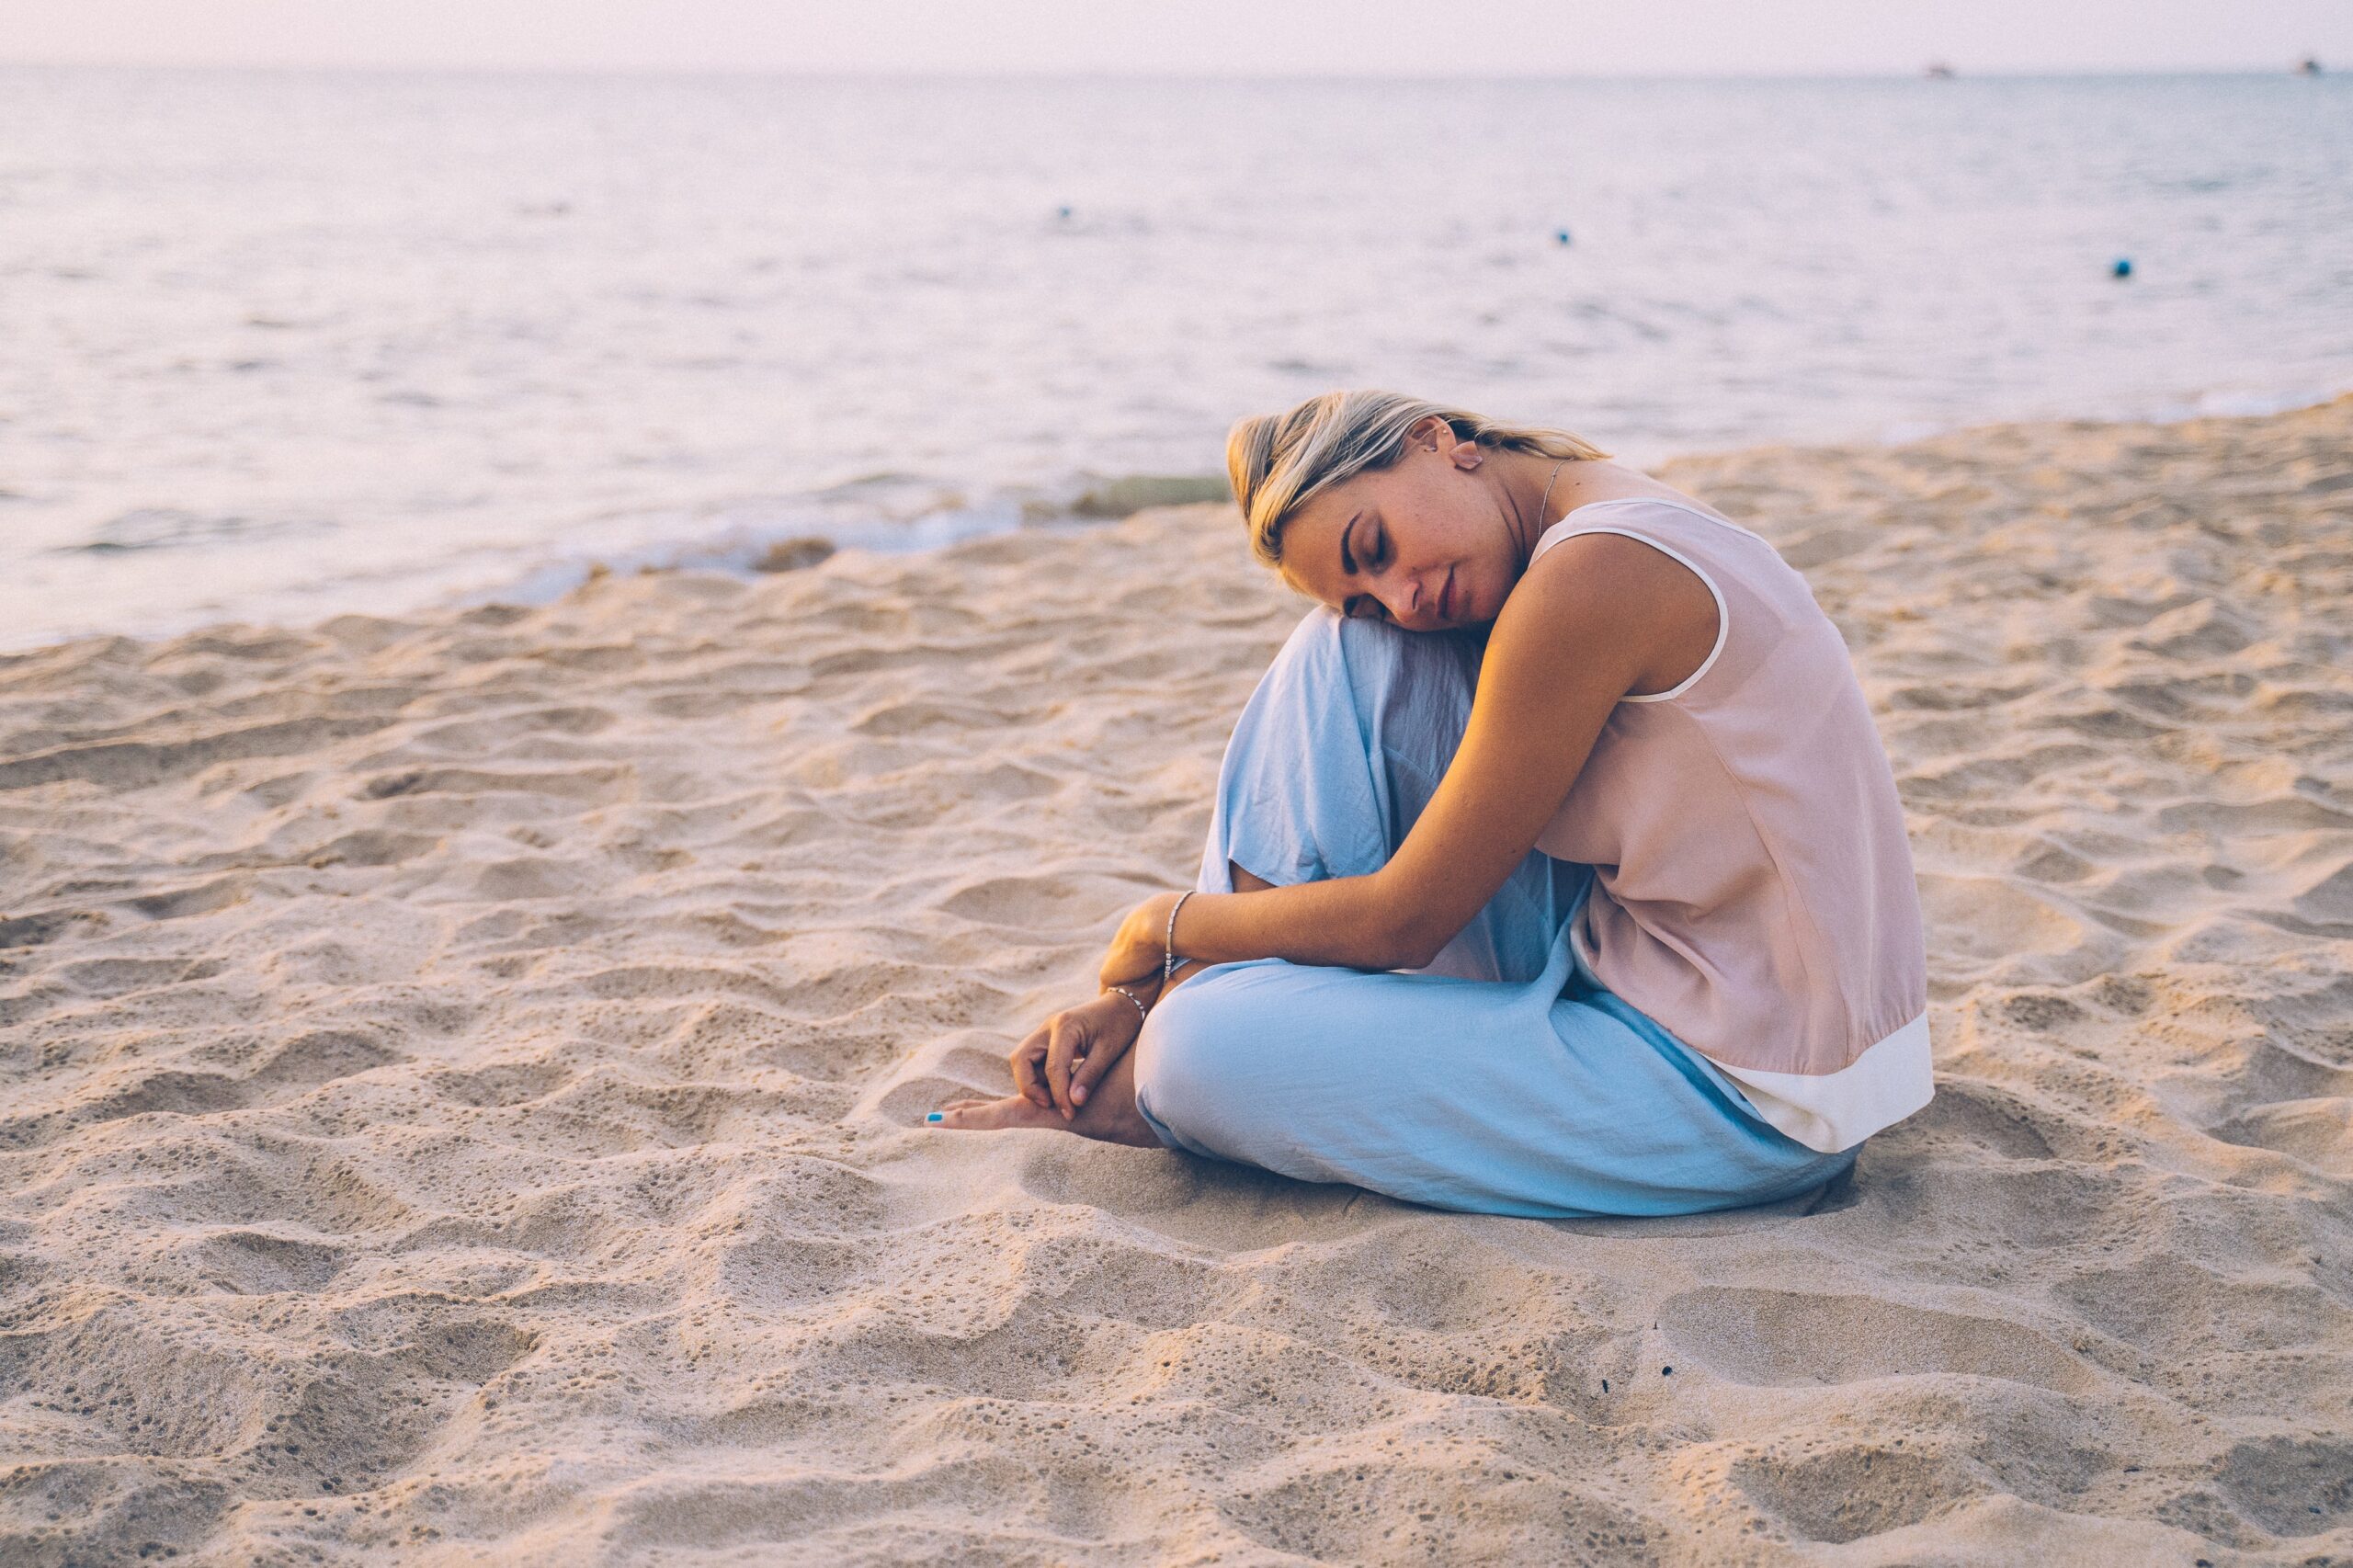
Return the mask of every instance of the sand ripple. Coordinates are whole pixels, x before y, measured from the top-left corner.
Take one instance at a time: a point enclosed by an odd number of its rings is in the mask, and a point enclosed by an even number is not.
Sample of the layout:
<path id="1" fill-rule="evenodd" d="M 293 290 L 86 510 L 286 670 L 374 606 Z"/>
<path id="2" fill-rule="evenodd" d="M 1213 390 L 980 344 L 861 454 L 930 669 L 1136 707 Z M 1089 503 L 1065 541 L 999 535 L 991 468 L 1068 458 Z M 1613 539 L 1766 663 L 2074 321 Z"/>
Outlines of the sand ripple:
<path id="1" fill-rule="evenodd" d="M 262 1562 L 2324 1562 L 2353 1553 L 2353 402 L 2256 421 L 1991 428 L 1893 449 L 1749 452 L 1683 464 L 1675 476 L 1776 538 L 1847 632 L 1896 763 L 1930 915 L 1940 1096 L 1868 1148 L 1851 1182 L 1795 1204 L 1679 1221 L 1551 1223 L 1450 1216 L 1150 1150 L 921 1131 L 919 1110 L 1004 1078 L 1003 1053 L 1040 1013 L 1082 991 L 1107 920 L 1191 866 L 1225 729 L 1299 608 L 1244 562 L 1233 525 L 1208 507 L 890 561 L 852 553 L 757 585 L 688 574 L 602 578 L 553 608 L 66 644 L 0 662 L 0 1560 Z"/>

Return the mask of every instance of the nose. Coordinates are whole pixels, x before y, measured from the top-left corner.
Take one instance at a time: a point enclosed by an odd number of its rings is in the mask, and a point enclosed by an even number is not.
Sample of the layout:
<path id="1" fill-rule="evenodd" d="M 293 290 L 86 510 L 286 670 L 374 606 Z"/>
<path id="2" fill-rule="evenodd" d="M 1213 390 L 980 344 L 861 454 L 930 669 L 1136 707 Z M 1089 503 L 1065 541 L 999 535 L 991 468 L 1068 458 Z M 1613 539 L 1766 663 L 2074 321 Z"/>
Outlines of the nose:
<path id="1" fill-rule="evenodd" d="M 1372 594 L 1383 606 L 1392 622 L 1404 626 L 1416 619 L 1426 611 L 1434 611 L 1436 603 L 1435 588 L 1426 585 L 1425 574 L 1407 573 L 1392 564 L 1376 574 L 1370 587 Z M 1442 581 L 1442 568 L 1436 576 Z"/>
<path id="2" fill-rule="evenodd" d="M 1433 609 L 1436 602 L 1434 591 L 1427 586 L 1423 575 L 1401 575 L 1392 607 L 1392 619 L 1402 623 L 1413 619 L 1427 609 Z"/>

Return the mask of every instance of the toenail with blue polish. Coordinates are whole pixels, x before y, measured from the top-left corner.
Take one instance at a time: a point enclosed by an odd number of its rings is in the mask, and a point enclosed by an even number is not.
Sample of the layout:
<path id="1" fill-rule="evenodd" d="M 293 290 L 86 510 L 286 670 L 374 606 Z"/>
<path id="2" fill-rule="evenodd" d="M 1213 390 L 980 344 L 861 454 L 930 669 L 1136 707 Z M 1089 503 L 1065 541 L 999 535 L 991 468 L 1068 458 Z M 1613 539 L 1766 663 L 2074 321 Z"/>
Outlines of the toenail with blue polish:
<path id="1" fill-rule="evenodd" d="M 930 1122 L 938 1122 L 943 1120 L 944 1117 L 943 1113 L 936 1111 L 927 1114 L 926 1120 Z"/>

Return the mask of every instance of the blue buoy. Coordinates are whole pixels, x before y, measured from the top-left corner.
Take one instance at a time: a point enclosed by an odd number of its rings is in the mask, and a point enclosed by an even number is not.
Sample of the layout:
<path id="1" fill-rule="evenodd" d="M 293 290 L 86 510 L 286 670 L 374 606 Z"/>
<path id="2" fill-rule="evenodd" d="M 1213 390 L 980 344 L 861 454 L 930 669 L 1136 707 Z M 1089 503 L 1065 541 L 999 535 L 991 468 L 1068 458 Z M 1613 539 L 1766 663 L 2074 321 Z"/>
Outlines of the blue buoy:
<path id="1" fill-rule="evenodd" d="M 1074 210 L 1069 204 L 1057 207 L 1057 215 L 1059 219 L 1066 221 L 1073 217 Z"/>
<path id="2" fill-rule="evenodd" d="M 2130 258 L 2119 258 L 2113 264 L 2111 271 L 2113 277 L 2120 279 L 2128 278 L 2132 276 L 2133 265 Z"/>
<path id="3" fill-rule="evenodd" d="M 1564 228 L 1556 231 L 1554 237 L 1558 245 L 1566 246 L 1572 244 L 1572 235 L 1570 231 Z"/>

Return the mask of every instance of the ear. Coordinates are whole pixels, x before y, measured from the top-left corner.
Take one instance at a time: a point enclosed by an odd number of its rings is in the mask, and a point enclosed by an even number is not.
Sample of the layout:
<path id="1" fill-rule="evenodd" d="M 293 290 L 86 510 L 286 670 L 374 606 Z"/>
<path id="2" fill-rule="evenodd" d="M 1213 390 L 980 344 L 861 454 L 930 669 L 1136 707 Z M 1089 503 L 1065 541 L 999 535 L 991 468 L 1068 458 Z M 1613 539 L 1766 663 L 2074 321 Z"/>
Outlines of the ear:
<path id="1" fill-rule="evenodd" d="M 1451 427 L 1443 418 L 1427 415 L 1409 428 L 1407 437 L 1409 447 L 1444 455 L 1458 469 L 1466 472 L 1475 469 L 1483 461 L 1486 450 L 1475 441 L 1459 441 L 1454 438 Z"/>

